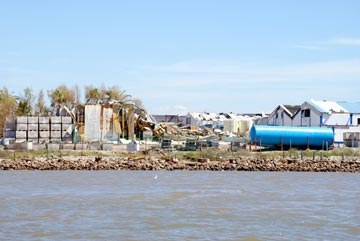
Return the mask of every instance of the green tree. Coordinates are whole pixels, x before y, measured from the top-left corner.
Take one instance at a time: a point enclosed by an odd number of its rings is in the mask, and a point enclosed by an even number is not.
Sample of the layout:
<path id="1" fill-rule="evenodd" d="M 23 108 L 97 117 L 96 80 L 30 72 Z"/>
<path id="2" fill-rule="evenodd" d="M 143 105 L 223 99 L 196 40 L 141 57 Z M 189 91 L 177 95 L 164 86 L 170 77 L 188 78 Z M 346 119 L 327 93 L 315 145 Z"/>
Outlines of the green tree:
<path id="1" fill-rule="evenodd" d="M 0 89 L 0 114 L 1 112 L 0 119 L 0 137 L 3 137 L 3 130 L 6 119 L 6 117 L 15 112 L 17 107 L 16 97 L 10 94 L 7 88 L 3 87 L 3 89 Z"/>
<path id="2" fill-rule="evenodd" d="M 33 114 L 33 105 L 35 97 L 31 88 L 29 87 L 28 87 L 24 89 L 24 94 L 19 97 L 18 96 L 18 101 L 16 114 L 19 116 L 24 116 Z"/>

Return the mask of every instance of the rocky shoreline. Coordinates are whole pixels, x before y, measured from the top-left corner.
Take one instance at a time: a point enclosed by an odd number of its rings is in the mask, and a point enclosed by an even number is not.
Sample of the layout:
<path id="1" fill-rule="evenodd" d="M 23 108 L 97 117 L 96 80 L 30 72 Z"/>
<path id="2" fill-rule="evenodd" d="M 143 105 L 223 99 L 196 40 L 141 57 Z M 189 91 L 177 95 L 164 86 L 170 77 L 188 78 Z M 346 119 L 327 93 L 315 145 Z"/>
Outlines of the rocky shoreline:
<path id="1" fill-rule="evenodd" d="M 302 160 L 296 159 L 268 159 L 241 157 L 218 160 L 200 159 L 196 160 L 169 158 L 162 158 L 145 156 L 135 157 L 62 157 L 44 158 L 38 157 L 31 159 L 0 159 L 0 170 L 166 170 L 173 171 L 177 170 L 196 171 L 265 171 L 286 172 L 290 171 L 301 172 L 360 172 L 360 160 L 356 158 L 352 159 L 328 158 L 321 160 L 306 159 Z"/>

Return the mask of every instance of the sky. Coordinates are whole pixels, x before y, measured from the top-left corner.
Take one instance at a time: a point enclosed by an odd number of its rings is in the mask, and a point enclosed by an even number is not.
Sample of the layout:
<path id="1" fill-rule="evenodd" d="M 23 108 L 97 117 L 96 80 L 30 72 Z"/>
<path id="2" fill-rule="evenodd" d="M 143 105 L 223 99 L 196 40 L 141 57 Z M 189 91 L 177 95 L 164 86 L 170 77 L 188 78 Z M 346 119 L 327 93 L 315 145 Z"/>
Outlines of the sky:
<path id="1" fill-rule="evenodd" d="M 0 88 L 5 87 L 16 95 L 20 95 L 26 87 L 31 87 L 35 95 L 41 90 L 51 90 L 63 84 L 69 87 L 78 85 L 84 94 L 84 86 L 118 86 L 132 97 L 141 99 L 149 114 L 185 114 L 189 112 L 199 112 L 270 113 L 280 104 L 300 104 L 308 100 L 360 101 L 360 0 L 304 0 L 300 1 L 284 0 L 254 0 L 250 1 L 234 0 L 175 0 L 171 1 L 147 0 L 61 0 L 56 1 L 0 0 Z"/>

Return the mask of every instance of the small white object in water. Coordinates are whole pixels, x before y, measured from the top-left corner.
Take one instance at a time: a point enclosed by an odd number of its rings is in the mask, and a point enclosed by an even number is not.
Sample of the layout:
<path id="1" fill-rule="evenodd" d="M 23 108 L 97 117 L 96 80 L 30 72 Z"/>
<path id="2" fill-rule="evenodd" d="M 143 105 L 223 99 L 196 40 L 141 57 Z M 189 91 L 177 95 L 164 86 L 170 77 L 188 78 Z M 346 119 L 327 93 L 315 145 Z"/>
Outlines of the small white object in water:
<path id="1" fill-rule="evenodd" d="M 154 179 L 157 179 L 159 177 L 156 175 L 155 174 Z"/>

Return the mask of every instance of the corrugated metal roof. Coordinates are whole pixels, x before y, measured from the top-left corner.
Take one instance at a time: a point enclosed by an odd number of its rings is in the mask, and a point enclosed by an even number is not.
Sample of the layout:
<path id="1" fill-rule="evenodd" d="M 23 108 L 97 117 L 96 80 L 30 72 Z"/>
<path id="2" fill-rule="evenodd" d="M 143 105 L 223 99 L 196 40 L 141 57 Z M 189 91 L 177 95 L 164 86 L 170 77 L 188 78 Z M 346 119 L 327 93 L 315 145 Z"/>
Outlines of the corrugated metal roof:
<path id="1" fill-rule="evenodd" d="M 285 109 L 289 112 L 291 118 L 292 117 L 301 109 L 301 106 L 299 105 L 284 105 L 282 106 L 286 108 Z"/>
<path id="2" fill-rule="evenodd" d="M 323 113 L 336 112 L 349 112 L 344 107 L 340 106 L 337 102 L 333 101 L 326 101 L 328 100 L 321 101 L 317 101 L 312 99 L 310 102 L 313 106 L 321 112 Z"/>
<path id="3" fill-rule="evenodd" d="M 351 113 L 353 113 L 360 114 L 360 102 L 336 102 L 344 108 Z"/>

